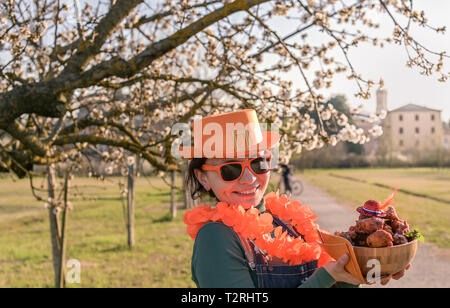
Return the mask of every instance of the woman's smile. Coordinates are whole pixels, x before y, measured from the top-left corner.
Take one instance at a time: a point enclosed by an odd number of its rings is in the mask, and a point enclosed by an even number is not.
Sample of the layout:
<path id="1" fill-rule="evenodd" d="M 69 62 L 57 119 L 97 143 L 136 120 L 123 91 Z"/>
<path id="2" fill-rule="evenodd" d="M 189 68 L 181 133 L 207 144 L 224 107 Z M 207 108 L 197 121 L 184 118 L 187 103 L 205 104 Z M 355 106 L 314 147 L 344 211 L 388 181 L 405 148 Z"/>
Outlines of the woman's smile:
<path id="1" fill-rule="evenodd" d="M 253 198 L 256 196 L 260 189 L 260 185 L 258 185 L 250 188 L 234 191 L 232 192 L 235 194 L 239 197 L 242 198 Z"/>

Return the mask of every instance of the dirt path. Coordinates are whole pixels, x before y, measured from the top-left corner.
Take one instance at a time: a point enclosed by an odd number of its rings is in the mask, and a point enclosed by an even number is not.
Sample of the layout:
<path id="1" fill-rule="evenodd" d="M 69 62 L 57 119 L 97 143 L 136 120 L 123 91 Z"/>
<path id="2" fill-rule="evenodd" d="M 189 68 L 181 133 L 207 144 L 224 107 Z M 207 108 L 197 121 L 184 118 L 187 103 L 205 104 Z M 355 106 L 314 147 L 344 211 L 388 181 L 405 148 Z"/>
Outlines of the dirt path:
<path id="1" fill-rule="evenodd" d="M 450 255 L 448 250 L 438 249 L 430 245 L 419 243 L 419 248 L 411 267 L 403 278 L 399 280 L 391 280 L 385 287 L 396 287 L 400 288 L 413 287 L 433 288 L 440 287 L 450 287 Z M 305 205 L 309 205 L 314 212 L 320 216 L 318 222 L 322 229 L 328 230 L 332 232 L 339 230 L 343 231 L 348 229 L 349 226 L 353 224 L 358 217 L 358 213 L 339 203 L 329 194 L 318 188 L 310 185 L 302 179 L 304 186 L 304 192 L 299 196 L 293 196 Z M 374 287 L 379 287 L 382 285 L 378 283 Z"/>

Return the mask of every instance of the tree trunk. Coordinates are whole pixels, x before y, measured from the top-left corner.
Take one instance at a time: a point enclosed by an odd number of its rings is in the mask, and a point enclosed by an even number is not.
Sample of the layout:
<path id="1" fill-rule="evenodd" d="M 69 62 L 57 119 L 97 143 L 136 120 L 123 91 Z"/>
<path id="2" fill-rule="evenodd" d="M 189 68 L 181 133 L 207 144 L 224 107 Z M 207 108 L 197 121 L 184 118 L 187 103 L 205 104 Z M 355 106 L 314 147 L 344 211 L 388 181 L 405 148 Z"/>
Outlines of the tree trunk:
<path id="1" fill-rule="evenodd" d="M 54 272 L 54 276 L 55 286 L 58 287 L 60 286 L 60 275 L 61 277 L 60 269 L 61 247 L 60 239 L 61 237 L 61 233 L 59 225 L 58 214 L 54 202 L 49 202 L 49 211 L 50 231 L 52 247 L 52 255 Z M 48 196 L 51 201 L 55 200 L 56 193 L 55 193 L 57 185 L 55 173 L 55 165 L 47 165 L 47 174 L 48 192 Z"/>
<path id="2" fill-rule="evenodd" d="M 135 203 L 134 180 L 134 166 L 132 165 L 128 165 L 128 196 L 127 200 L 128 214 L 127 231 L 128 229 L 128 244 L 129 248 L 133 248 L 134 244 L 135 244 L 134 233 L 134 219 Z"/>
<path id="3" fill-rule="evenodd" d="M 188 168 L 187 170 L 188 164 L 186 164 L 186 166 L 182 168 L 182 178 L 183 196 L 183 208 L 185 209 L 189 209 L 189 200 L 187 197 L 189 193 L 188 192 L 188 188 L 186 184 L 186 179 Z"/>
<path id="4" fill-rule="evenodd" d="M 193 204 L 192 203 L 193 200 L 192 199 L 190 195 L 190 191 L 188 186 L 185 184 L 187 184 L 186 181 L 188 170 L 189 163 L 188 161 L 182 170 L 182 181 L 183 193 L 183 197 L 184 209 L 191 209 Z"/>
<path id="5" fill-rule="evenodd" d="M 187 209 L 191 209 L 197 205 L 197 200 L 193 200 L 190 191 L 186 185 L 185 184 L 183 188 L 184 198 L 184 208 Z"/>
<path id="6" fill-rule="evenodd" d="M 177 211 L 175 199 L 175 172 L 173 171 L 170 172 L 171 176 L 171 197 L 170 201 L 171 215 L 172 219 L 176 217 Z"/>
<path id="7" fill-rule="evenodd" d="M 69 207 L 68 201 L 69 189 L 70 172 L 68 169 L 66 172 L 64 186 L 64 206 L 62 214 L 61 233 L 61 237 L 60 244 L 61 242 L 60 260 L 59 265 L 60 267 L 59 272 L 60 276 L 59 281 L 59 287 L 64 289 L 65 285 L 65 267 L 66 237 L 66 233 L 67 219 Z"/>

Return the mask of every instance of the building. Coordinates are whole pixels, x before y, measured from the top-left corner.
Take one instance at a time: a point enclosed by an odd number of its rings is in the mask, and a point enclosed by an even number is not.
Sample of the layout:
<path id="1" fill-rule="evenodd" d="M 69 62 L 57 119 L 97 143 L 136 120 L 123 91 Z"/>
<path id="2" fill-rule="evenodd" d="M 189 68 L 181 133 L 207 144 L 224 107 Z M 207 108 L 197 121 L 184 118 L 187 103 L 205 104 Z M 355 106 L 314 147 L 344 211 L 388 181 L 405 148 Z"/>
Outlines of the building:
<path id="1" fill-rule="evenodd" d="M 376 105 L 376 113 L 379 114 L 383 111 L 383 110 L 388 111 L 387 102 L 387 90 L 383 88 L 379 88 L 376 93 L 377 96 L 376 97 L 377 102 Z"/>
<path id="2" fill-rule="evenodd" d="M 377 124 L 381 125 L 383 129 L 383 135 L 378 138 L 372 138 L 365 146 L 366 157 L 370 160 L 392 161 L 392 159 L 407 161 L 414 159 L 419 159 L 437 150 L 444 148 L 450 149 L 450 129 L 445 129 L 441 119 L 441 110 L 437 110 L 411 103 L 389 111 L 387 101 L 387 89 L 377 89 L 376 114 L 380 115 L 384 109 L 387 113 L 385 119 L 375 123 L 363 123 L 360 118 L 357 122 L 358 126 L 364 128 L 367 132 L 367 128 Z"/>
<path id="3" fill-rule="evenodd" d="M 444 149 L 448 151 L 450 151 L 450 125 L 446 125 L 448 126 L 444 126 L 443 139 L 444 139 L 443 144 L 444 142 Z"/>
<path id="4" fill-rule="evenodd" d="M 366 141 L 363 146 L 364 146 L 364 155 L 366 160 L 370 162 L 373 162 L 377 160 L 378 144 L 379 138 L 376 138 L 369 134 L 369 141 Z M 364 115 L 361 117 L 353 117 L 354 123 L 358 128 L 362 128 L 365 132 L 367 132 L 373 127 L 374 123 L 370 123 L 366 120 L 368 117 L 368 115 Z"/>
<path id="5" fill-rule="evenodd" d="M 443 127 L 441 119 L 441 111 L 413 104 L 408 104 L 399 108 L 389 111 L 384 124 L 390 131 L 392 146 L 402 153 L 406 154 L 418 151 L 421 152 L 442 148 L 443 144 Z"/>

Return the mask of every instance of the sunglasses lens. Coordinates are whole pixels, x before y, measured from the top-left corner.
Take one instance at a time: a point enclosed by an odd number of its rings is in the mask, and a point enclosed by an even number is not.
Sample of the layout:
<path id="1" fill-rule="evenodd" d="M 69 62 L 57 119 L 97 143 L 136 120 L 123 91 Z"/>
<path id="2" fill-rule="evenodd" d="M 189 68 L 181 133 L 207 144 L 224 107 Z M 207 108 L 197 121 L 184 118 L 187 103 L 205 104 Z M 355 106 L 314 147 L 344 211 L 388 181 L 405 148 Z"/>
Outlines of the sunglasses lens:
<path id="1" fill-rule="evenodd" d="M 222 166 L 220 169 L 221 175 L 224 181 L 232 181 L 238 179 L 241 174 L 242 170 L 242 166 L 239 164 L 229 164 Z"/>
<path id="2" fill-rule="evenodd" d="M 253 171 L 257 174 L 263 174 L 269 171 L 270 169 L 270 159 L 261 157 L 256 159 L 251 162 L 251 167 Z"/>

